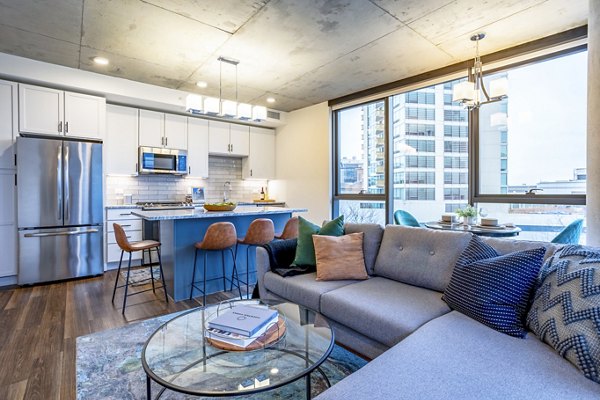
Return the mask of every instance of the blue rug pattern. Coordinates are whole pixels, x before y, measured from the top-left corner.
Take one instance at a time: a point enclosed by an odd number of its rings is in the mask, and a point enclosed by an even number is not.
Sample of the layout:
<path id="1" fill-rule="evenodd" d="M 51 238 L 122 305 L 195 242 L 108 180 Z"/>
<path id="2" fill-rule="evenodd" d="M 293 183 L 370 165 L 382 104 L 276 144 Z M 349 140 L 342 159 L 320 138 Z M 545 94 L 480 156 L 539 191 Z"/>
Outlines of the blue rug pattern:
<path id="1" fill-rule="evenodd" d="M 141 354 L 144 344 L 151 334 L 163 324 L 181 313 L 175 313 L 150 319 L 118 328 L 95 333 L 77 338 L 76 373 L 77 389 L 77 398 L 83 400 L 137 400 L 146 399 L 146 377 L 141 364 Z M 330 356 L 323 364 L 322 368 L 332 385 L 366 365 L 367 361 L 336 345 Z M 305 399 L 305 381 L 302 379 L 284 387 L 263 393 L 229 398 L 236 399 Z M 327 389 L 325 381 L 318 372 L 314 372 L 311 379 L 313 397 Z M 198 399 L 200 398 L 166 390 L 160 398 L 165 400 Z M 153 381 L 152 388 L 153 397 L 159 392 L 161 387 Z"/>

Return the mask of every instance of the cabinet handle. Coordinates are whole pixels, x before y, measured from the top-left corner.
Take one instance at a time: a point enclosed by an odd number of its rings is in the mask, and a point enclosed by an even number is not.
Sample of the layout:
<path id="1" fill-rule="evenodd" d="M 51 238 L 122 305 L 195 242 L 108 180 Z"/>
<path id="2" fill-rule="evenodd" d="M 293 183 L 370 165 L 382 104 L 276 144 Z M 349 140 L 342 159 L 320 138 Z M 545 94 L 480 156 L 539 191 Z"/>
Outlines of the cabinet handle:
<path id="1" fill-rule="evenodd" d="M 130 213 L 121 213 L 118 215 L 123 216 L 128 216 L 132 214 Z"/>
<path id="2" fill-rule="evenodd" d="M 191 166 L 188 166 L 188 174 L 191 174 Z"/>
<path id="3" fill-rule="evenodd" d="M 65 133 L 68 133 L 69 127 L 69 123 L 67 122 L 65 122 Z"/>
<path id="4" fill-rule="evenodd" d="M 62 129 L 63 123 L 61 120 L 58 125 L 58 132 L 62 132 Z"/>
<path id="5" fill-rule="evenodd" d="M 165 137 L 165 146 L 168 146 L 168 137 Z"/>
<path id="6" fill-rule="evenodd" d="M 253 176 L 253 171 L 251 168 L 250 172 L 250 176 Z"/>
<path id="7" fill-rule="evenodd" d="M 231 152 L 233 152 L 233 144 L 231 144 Z"/>
<path id="8" fill-rule="evenodd" d="M 131 227 L 131 224 L 121 224 L 121 227 Z"/>

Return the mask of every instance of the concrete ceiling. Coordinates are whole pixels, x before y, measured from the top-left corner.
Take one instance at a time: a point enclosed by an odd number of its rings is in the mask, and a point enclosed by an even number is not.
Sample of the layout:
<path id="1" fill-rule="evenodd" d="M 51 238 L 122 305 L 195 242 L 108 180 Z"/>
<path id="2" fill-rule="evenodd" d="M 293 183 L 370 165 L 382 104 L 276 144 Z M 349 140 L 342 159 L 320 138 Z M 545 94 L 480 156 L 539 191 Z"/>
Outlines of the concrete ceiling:
<path id="1" fill-rule="evenodd" d="M 267 105 L 265 99 L 271 95 L 278 101 L 268 107 L 284 111 L 290 111 L 468 59 L 474 55 L 473 45 L 468 39 L 471 34 L 482 31 L 488 34 L 481 46 L 482 54 L 489 53 L 586 24 L 589 0 L 262 0 L 53 0 L 49 2 L 34 0 L 0 0 L 0 52 L 171 88 L 213 96 L 219 95 L 219 55 L 239 59 L 238 74 L 239 101 Z M 235 69 L 223 63 L 223 98 L 235 99 Z M 95 56 L 103 56 L 111 60 L 108 66 L 97 66 L 90 60 Z M 194 84 L 200 80 L 208 82 L 208 88 L 200 89 Z"/>

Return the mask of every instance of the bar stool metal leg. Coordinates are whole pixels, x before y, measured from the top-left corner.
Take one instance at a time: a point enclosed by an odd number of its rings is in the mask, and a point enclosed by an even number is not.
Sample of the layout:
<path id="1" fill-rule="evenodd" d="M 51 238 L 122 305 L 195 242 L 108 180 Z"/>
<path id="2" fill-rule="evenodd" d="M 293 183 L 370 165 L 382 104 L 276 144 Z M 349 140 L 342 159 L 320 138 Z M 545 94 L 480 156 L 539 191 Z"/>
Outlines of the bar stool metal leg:
<path id="1" fill-rule="evenodd" d="M 125 290 L 123 302 L 122 313 L 124 315 L 126 304 L 129 281 L 131 266 L 131 262 L 132 254 L 133 253 L 129 252 L 128 266 L 126 279 L 125 286 Z"/>
<path id="2" fill-rule="evenodd" d="M 246 294 L 246 298 L 250 298 L 249 285 L 250 278 L 249 273 L 249 268 L 250 260 L 249 256 L 250 246 L 247 246 L 246 253 L 246 287 L 247 291 Z"/>
<path id="3" fill-rule="evenodd" d="M 207 251 L 204 251 L 204 256 L 203 275 L 203 306 L 206 306 L 206 284 L 207 278 L 206 280 L 207 262 Z"/>
<path id="4" fill-rule="evenodd" d="M 159 262 L 159 269 L 164 292 L 165 298 L 166 303 L 168 303 L 168 298 L 165 281 L 163 268 L 162 266 L 162 262 L 160 252 L 160 250 L 157 246 L 156 250 Z"/>
<path id="5" fill-rule="evenodd" d="M 190 298 L 188 298 L 192 301 L 195 282 L 196 267 L 197 261 L 198 249 L 195 249 L 194 262 L 192 278 L 191 283 Z"/>
<path id="6" fill-rule="evenodd" d="M 149 265 L 151 278 L 152 286 L 153 293 L 155 293 L 155 281 L 153 269 L 152 258 L 152 249 L 148 249 Z M 142 264 L 144 260 L 144 249 L 142 252 Z"/>
<path id="7" fill-rule="evenodd" d="M 225 254 L 224 250 L 221 250 L 222 266 L 223 283 L 224 291 L 226 291 L 226 283 L 225 264 Z"/>
<path id="8" fill-rule="evenodd" d="M 122 250 L 121 252 L 118 269 L 115 281 L 114 290 L 113 288 L 112 302 L 114 305 L 114 300 L 118 283 L 118 280 L 120 275 L 121 267 L 124 251 Z"/>
<path id="9" fill-rule="evenodd" d="M 233 269 L 232 274 L 231 287 L 230 291 L 234 290 L 233 289 L 233 277 L 235 274 L 235 277 L 237 281 L 237 286 L 239 294 L 240 299 L 242 299 L 241 288 L 238 271 L 237 272 L 236 258 L 233 249 L 230 247 L 229 249 L 231 253 L 233 261 Z"/>

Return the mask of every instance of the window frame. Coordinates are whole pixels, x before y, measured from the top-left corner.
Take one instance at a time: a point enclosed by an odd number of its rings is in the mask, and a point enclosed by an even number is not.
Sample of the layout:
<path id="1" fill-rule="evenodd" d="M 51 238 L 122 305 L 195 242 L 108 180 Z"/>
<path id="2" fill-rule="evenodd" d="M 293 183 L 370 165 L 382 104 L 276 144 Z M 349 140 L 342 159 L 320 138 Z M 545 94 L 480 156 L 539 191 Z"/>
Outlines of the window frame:
<path id="1" fill-rule="evenodd" d="M 546 204 L 569 205 L 586 205 L 586 194 L 542 194 L 538 193 L 528 194 L 504 194 L 500 193 L 496 194 L 480 194 L 480 183 L 479 152 L 480 145 L 479 134 L 479 109 L 474 109 L 469 111 L 468 119 L 469 123 L 469 163 L 468 167 L 469 175 L 469 204 L 482 203 L 503 203 L 526 204 Z M 587 51 L 587 43 L 573 46 L 540 56 L 529 58 L 488 70 L 484 72 L 484 77 L 489 75 L 523 66 L 534 64 Z M 467 72 L 472 75 L 472 70 L 470 67 Z"/>

